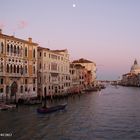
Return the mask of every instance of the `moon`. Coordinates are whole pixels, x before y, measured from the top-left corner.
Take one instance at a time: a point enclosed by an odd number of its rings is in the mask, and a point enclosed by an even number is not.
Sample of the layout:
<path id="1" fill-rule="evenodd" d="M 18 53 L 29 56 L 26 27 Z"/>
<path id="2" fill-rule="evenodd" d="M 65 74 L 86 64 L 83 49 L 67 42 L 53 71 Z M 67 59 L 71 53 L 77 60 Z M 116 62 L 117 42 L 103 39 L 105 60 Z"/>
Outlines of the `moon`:
<path id="1" fill-rule="evenodd" d="M 74 9 L 76 6 L 76 4 L 75 4 L 72 5 Z"/>

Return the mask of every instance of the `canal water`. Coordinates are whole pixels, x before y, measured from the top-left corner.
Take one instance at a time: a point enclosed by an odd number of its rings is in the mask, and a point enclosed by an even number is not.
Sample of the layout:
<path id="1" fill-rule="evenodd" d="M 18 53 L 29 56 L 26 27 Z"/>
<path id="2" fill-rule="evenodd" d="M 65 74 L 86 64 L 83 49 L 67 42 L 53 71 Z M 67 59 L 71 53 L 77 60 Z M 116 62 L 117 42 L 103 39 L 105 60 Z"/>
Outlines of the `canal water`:
<path id="1" fill-rule="evenodd" d="M 10 111 L 4 111 L 0 112 L 0 139 L 27 140 L 134 140 L 140 140 L 140 88 L 132 87 L 120 87 L 122 86 L 115 87 L 111 86 L 107 86 L 107 88 L 101 91 L 97 92 L 93 92 L 85 94 L 79 97 L 72 97 L 67 100 L 61 100 L 60 103 L 65 102 L 69 103 L 66 110 L 44 115 L 37 114 L 36 109 L 39 106 L 19 106 L 18 110 Z M 3 135 L 9 134 L 9 136 L 1 136 Z M 55 104 L 59 103 L 59 101 L 56 103 Z M 50 105 L 50 103 L 47 104 Z"/>

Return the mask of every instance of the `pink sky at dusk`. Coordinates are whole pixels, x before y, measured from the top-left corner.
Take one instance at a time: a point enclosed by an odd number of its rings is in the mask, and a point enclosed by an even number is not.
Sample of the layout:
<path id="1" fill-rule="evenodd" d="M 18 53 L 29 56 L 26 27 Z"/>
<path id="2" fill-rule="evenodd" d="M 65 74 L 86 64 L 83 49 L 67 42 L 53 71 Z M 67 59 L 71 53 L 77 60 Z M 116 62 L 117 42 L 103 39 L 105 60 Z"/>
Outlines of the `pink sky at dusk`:
<path id="1" fill-rule="evenodd" d="M 39 43 L 42 47 L 48 47 L 51 49 L 62 49 L 67 48 L 70 54 L 71 60 L 81 58 L 89 59 L 93 61 L 97 64 L 97 79 L 115 80 L 123 74 L 129 72 L 130 68 L 136 58 L 140 64 L 140 27 L 139 29 L 140 21 L 140 15 L 139 17 L 140 9 L 140 1 L 138 0 L 133 1 L 133 0 L 83 0 L 43 0 L 39 1 L 29 0 L 20 1 L 18 0 L 11 1 L 7 0 L 1 0 L 0 9 L 0 26 L 3 30 L 3 33 L 11 35 L 15 33 L 15 36 L 23 39 L 27 39 L 28 37 L 32 37 L 34 41 Z M 73 8 L 73 3 L 77 5 Z"/>

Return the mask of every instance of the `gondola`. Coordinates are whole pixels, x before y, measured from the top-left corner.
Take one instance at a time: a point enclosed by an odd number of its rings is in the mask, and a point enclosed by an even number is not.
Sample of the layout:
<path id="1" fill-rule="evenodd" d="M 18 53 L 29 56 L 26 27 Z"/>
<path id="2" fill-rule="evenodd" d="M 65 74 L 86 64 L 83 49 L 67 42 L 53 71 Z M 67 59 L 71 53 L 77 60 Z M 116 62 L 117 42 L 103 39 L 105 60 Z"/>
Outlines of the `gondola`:
<path id="1" fill-rule="evenodd" d="M 66 108 L 67 104 L 61 104 L 59 105 L 58 105 L 50 107 L 41 107 L 37 109 L 37 112 L 41 114 L 45 114 L 54 112 L 65 109 L 65 106 Z"/>

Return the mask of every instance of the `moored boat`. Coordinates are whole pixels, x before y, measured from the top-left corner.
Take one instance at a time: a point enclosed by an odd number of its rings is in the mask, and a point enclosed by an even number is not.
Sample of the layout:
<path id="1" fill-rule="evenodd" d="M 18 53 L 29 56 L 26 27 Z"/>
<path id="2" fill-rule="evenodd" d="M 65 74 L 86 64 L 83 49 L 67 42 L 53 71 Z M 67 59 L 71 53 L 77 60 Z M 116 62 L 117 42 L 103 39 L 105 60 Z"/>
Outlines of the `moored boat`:
<path id="1" fill-rule="evenodd" d="M 16 108 L 16 105 L 12 104 L 8 104 L 10 105 L 3 103 L 1 103 L 0 106 L 0 110 L 10 110 Z"/>
<path id="2" fill-rule="evenodd" d="M 57 111 L 65 109 L 65 106 L 66 108 L 67 104 L 61 104 L 59 105 L 58 105 L 50 107 L 41 107 L 37 109 L 37 112 L 43 114 L 51 113 Z"/>

